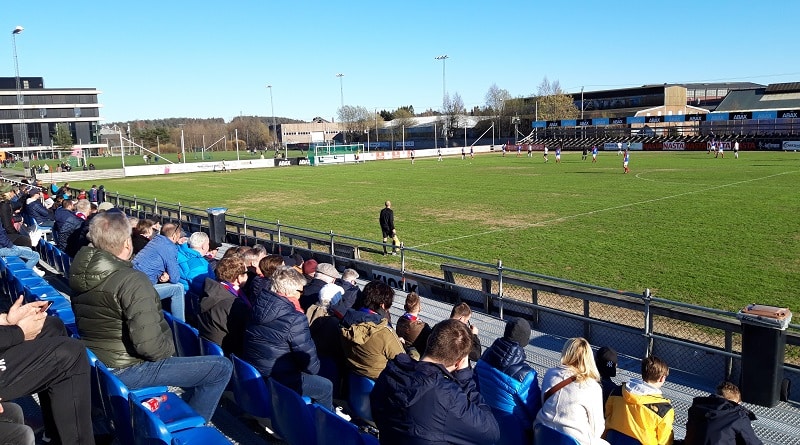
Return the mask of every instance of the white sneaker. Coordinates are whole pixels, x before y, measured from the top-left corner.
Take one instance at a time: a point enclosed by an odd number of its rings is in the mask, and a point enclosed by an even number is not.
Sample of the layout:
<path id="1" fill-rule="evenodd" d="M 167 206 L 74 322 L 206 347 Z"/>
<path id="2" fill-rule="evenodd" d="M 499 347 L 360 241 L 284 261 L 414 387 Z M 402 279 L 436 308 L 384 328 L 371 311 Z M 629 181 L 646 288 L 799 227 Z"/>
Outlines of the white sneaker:
<path id="1" fill-rule="evenodd" d="M 32 271 L 41 277 L 44 277 L 45 273 L 46 272 L 42 270 L 35 266 L 32 269 Z"/>
<path id="2" fill-rule="evenodd" d="M 335 414 L 349 422 L 350 420 L 351 422 L 351 416 L 350 416 L 343 412 L 343 408 L 336 405 L 335 410 Z"/>

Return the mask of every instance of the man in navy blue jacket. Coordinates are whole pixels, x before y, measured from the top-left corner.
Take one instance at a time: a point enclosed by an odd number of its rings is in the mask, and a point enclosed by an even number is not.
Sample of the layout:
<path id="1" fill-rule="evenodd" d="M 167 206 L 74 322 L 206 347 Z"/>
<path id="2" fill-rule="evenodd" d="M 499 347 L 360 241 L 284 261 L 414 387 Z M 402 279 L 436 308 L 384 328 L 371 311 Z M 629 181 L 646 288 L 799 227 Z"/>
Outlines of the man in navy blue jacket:
<path id="1" fill-rule="evenodd" d="M 249 322 L 245 331 L 244 346 L 244 358 L 255 366 L 264 378 L 271 378 L 303 395 L 307 396 L 319 404 L 333 411 L 332 393 L 333 387 L 329 380 L 318 375 L 320 364 L 307 320 L 298 300 L 302 294 L 305 278 L 292 267 L 280 266 L 272 276 L 272 284 L 269 290 L 263 289 L 257 299 Z"/>
<path id="2" fill-rule="evenodd" d="M 431 333 L 425 354 L 419 362 L 404 354 L 400 354 L 389 362 L 386 368 L 380 375 L 370 396 L 373 417 L 380 432 L 381 445 L 406 444 L 486 444 L 498 442 L 500 435 L 499 427 L 491 411 L 476 388 L 468 356 L 472 346 L 472 334 L 463 322 L 449 318 L 437 324 Z"/>
<path id="3" fill-rule="evenodd" d="M 705 397 L 695 397 L 692 405 L 688 411 L 688 421 L 686 427 L 685 445 L 703 445 L 707 444 L 724 445 L 761 445 L 762 441 L 756 436 L 751 424 L 756 418 L 754 414 L 746 408 L 740 405 L 741 395 L 738 387 L 729 382 L 722 382 L 717 388 L 716 393 Z"/>

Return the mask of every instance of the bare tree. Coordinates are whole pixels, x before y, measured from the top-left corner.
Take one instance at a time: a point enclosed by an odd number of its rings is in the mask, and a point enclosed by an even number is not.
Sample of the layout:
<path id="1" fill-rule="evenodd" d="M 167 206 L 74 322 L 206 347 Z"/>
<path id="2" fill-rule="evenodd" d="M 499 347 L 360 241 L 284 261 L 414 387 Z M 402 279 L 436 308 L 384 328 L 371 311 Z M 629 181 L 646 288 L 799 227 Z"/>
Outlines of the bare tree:
<path id="1" fill-rule="evenodd" d="M 409 110 L 408 108 L 402 107 L 393 112 L 394 119 L 391 121 L 392 125 L 392 131 L 393 135 L 396 140 L 401 140 L 403 131 L 415 125 L 416 121 L 412 112 L 413 109 Z"/>
<path id="2" fill-rule="evenodd" d="M 445 134 L 445 139 L 452 137 L 454 129 L 459 128 L 461 121 L 461 117 L 465 112 L 465 108 L 460 94 L 456 92 L 451 99 L 449 93 L 444 96 L 444 106 L 442 119 L 440 121 L 443 127 Z"/>
<path id="3" fill-rule="evenodd" d="M 574 119 L 579 116 L 579 111 L 575 105 L 572 97 L 563 92 L 558 81 L 549 82 L 546 76 L 538 87 L 537 95 L 535 99 L 538 104 L 538 114 L 539 120 L 549 120 Z"/>
<path id="4" fill-rule="evenodd" d="M 345 131 L 351 135 L 348 139 L 352 140 L 354 135 L 361 135 L 370 128 L 370 123 L 374 124 L 374 116 L 364 106 L 356 106 L 346 105 L 338 109 L 337 113 L 340 122 L 344 125 Z"/>
<path id="5" fill-rule="evenodd" d="M 485 96 L 486 106 L 486 110 L 493 119 L 499 136 L 503 134 L 503 127 L 509 128 L 510 122 L 508 111 L 513 109 L 512 108 L 509 103 L 511 96 L 507 90 L 499 88 L 496 84 L 492 84 Z"/>

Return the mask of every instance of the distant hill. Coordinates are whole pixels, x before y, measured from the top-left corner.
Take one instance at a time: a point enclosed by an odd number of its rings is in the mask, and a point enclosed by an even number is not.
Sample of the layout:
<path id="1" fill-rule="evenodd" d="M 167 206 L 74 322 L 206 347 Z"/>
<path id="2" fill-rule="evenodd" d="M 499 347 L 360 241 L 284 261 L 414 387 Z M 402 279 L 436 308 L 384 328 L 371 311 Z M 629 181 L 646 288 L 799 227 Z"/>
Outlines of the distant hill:
<path id="1" fill-rule="evenodd" d="M 115 126 L 125 127 L 129 124 L 133 127 L 140 129 L 147 128 L 177 128 L 182 124 L 225 124 L 224 118 L 164 118 L 162 119 L 145 119 L 117 122 L 109 122 L 104 125 L 111 127 Z M 307 121 L 295 119 L 275 116 L 275 121 L 278 124 L 291 123 L 302 123 Z M 254 116 L 237 116 L 234 121 L 239 118 L 251 118 L 255 117 L 267 125 L 272 125 L 272 117 Z"/>

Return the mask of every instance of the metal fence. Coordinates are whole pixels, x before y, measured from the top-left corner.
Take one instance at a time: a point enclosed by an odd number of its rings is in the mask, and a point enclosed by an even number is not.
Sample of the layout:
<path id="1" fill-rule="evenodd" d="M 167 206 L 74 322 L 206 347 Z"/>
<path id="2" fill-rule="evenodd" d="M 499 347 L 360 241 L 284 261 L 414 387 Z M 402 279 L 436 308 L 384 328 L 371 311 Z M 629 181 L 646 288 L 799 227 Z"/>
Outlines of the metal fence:
<path id="1" fill-rule="evenodd" d="M 522 316 L 530 320 L 537 330 L 561 337 L 583 336 L 595 345 L 611 345 L 622 354 L 632 357 L 642 357 L 651 353 L 661 356 L 675 369 L 711 381 L 738 379 L 741 369 L 741 325 L 734 313 L 668 300 L 651 295 L 649 290 L 636 294 L 505 267 L 501 261 L 491 264 L 401 246 L 396 256 L 385 255 L 383 243 L 339 234 L 226 214 L 226 242 L 243 245 L 264 244 L 270 252 L 285 254 L 297 252 L 344 267 L 356 268 L 366 277 L 381 279 L 398 289 L 422 291 L 426 296 L 453 303 L 464 301 L 488 314 L 499 316 Z M 188 231 L 209 230 L 209 215 L 205 209 L 117 195 L 109 198 L 132 215 L 163 220 L 180 221 Z M 784 374 L 797 386 L 800 382 L 800 324 L 791 324 L 788 330 Z"/>

